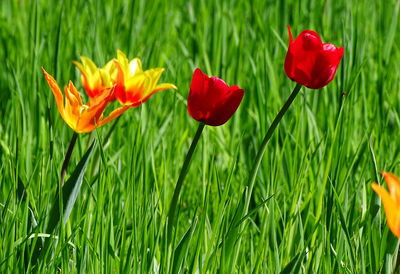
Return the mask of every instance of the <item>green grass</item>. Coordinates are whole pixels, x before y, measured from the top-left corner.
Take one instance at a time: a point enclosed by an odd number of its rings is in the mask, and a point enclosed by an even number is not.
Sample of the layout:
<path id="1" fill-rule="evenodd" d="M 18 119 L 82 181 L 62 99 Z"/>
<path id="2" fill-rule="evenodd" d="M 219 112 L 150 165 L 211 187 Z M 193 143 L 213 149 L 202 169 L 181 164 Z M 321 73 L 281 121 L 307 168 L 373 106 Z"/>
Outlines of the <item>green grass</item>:
<path id="1" fill-rule="evenodd" d="M 167 272 L 231 273 L 256 272 L 349 273 L 394 272 L 400 243 L 388 228 L 381 201 L 369 185 L 374 181 L 384 183 L 379 171 L 384 170 L 400 174 L 400 70 L 399 1 L 320 1 L 316 0 L 242 1 L 165 1 L 33 0 L 29 1 L 1 0 L 0 8 L 0 272 L 31 271 L 54 273 Z M 52 235 L 45 233 L 52 203 L 60 203 L 55 199 L 63 160 L 73 132 L 63 121 L 41 70 L 42 65 L 63 87 L 71 78 L 83 95 L 79 72 L 70 62 L 86 55 L 100 66 L 115 56 L 119 48 L 131 58 L 141 57 L 144 68 L 165 67 L 161 81 L 177 84 L 178 91 L 161 91 L 143 105 L 123 113 L 108 143 L 104 141 L 112 122 L 92 134 L 80 134 L 67 173 L 68 179 L 92 142 L 97 139 L 94 153 L 89 161 L 79 194 L 68 221 L 55 229 Z M 238 226 L 233 220 L 247 185 L 250 171 L 265 132 L 295 85 L 284 73 L 283 65 L 289 39 L 286 27 L 289 23 L 295 37 L 304 29 L 317 30 L 323 40 L 345 48 L 345 53 L 335 78 L 328 86 L 318 91 L 303 88 L 271 138 L 259 170 L 249 208 L 250 215 Z M 231 85 L 237 84 L 246 91 L 242 104 L 229 122 L 218 128 L 206 127 L 194 154 L 177 206 L 173 247 L 166 246 L 166 216 L 183 161 L 197 128 L 197 123 L 188 115 L 186 103 L 193 71 L 198 66 L 207 74 L 219 76 Z M 43 240 L 50 248 L 34 264 L 35 244 Z"/>

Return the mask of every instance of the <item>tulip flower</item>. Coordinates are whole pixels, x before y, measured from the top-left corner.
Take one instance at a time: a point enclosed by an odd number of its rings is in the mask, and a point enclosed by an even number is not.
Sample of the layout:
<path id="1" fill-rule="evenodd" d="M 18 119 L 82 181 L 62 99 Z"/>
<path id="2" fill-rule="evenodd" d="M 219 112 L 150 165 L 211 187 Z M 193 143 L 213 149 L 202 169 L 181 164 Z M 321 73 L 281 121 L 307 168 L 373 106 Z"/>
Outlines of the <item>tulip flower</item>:
<path id="1" fill-rule="evenodd" d="M 117 69 L 115 92 L 116 99 L 123 105 L 133 107 L 137 107 L 147 100 L 154 94 L 159 91 L 169 89 L 178 89 L 175 85 L 167 83 L 158 84 L 158 81 L 164 69 L 162 68 L 155 68 L 143 71 L 141 62 L 139 58 L 135 58 L 129 62 L 126 56 L 122 51 L 118 50 L 117 53 L 117 59 L 114 59 L 114 63 Z"/>
<path id="2" fill-rule="evenodd" d="M 337 48 L 335 45 L 327 43 L 323 43 L 316 32 L 309 30 L 303 31 L 294 41 L 291 32 L 290 27 L 288 26 L 290 41 L 284 65 L 286 75 L 292 80 L 311 89 L 320 89 L 333 80 L 338 66 L 341 60 L 344 51 L 343 47 Z"/>
<path id="3" fill-rule="evenodd" d="M 168 244 L 171 244 L 175 213 L 176 208 L 180 192 L 182 188 L 184 179 L 187 173 L 191 159 L 201 135 L 205 125 L 215 126 L 219 126 L 228 121 L 237 109 L 244 95 L 244 91 L 235 85 L 230 87 L 222 80 L 216 77 L 209 77 L 203 73 L 198 67 L 194 72 L 190 88 L 188 100 L 188 112 L 194 119 L 200 122 L 198 128 L 187 153 L 179 176 L 169 208 L 168 215 L 167 240 Z"/>
<path id="4" fill-rule="evenodd" d="M 111 121 L 119 116 L 129 108 L 125 106 L 121 107 L 111 112 L 108 117 L 103 118 L 103 113 L 106 107 L 113 97 L 113 88 L 106 89 L 97 96 L 89 100 L 89 102 L 85 105 L 83 104 L 79 93 L 71 81 L 69 83 L 69 87 L 65 86 L 65 104 L 64 101 L 63 95 L 59 87 L 54 78 L 50 75 L 42 68 L 46 79 L 51 89 L 56 100 L 59 111 L 65 122 L 77 133 L 85 133 L 93 131 L 97 127 L 99 127 Z"/>
<path id="5" fill-rule="evenodd" d="M 188 99 L 188 111 L 192 118 L 207 125 L 215 126 L 219 126 L 228 121 L 237 109 L 244 95 L 244 90 L 235 85 L 230 87 L 222 80 L 216 77 L 212 77 L 210 78 L 198 68 L 194 72 L 190 88 L 190 91 Z"/>
<path id="6" fill-rule="evenodd" d="M 112 60 L 107 63 L 103 68 L 99 68 L 95 65 L 93 61 L 86 57 L 81 56 L 82 63 L 75 61 L 71 62 L 80 70 L 81 74 L 81 78 L 82 84 L 87 93 L 89 97 L 93 98 L 103 92 L 103 90 L 107 89 L 112 87 L 115 81 L 116 77 L 116 69 L 114 65 Z"/>
<path id="7" fill-rule="evenodd" d="M 388 186 L 389 192 L 382 187 L 375 183 L 372 183 L 372 187 L 377 194 L 381 197 L 386 215 L 389 228 L 399 239 L 400 237 L 400 182 L 399 178 L 395 175 L 391 173 L 387 172 L 382 172 L 382 176 L 383 175 Z"/>
<path id="8" fill-rule="evenodd" d="M 247 197 L 241 212 L 237 214 L 237 218 L 243 218 L 247 213 L 258 170 L 261 163 L 268 143 L 279 123 L 300 91 L 303 85 L 309 88 L 315 89 L 319 89 L 325 86 L 333 79 L 344 52 L 343 47 L 339 48 L 331 44 L 323 44 L 317 33 L 309 30 L 304 31 L 293 41 L 292 33 L 288 25 L 290 42 L 284 65 L 284 69 L 286 74 L 289 78 L 297 83 L 289 97 L 275 117 L 267 131 L 255 157 L 255 160 L 249 178 Z M 322 201 L 320 200 L 315 219 L 319 220 L 322 210 Z M 326 179 L 322 188 L 325 189 Z"/>

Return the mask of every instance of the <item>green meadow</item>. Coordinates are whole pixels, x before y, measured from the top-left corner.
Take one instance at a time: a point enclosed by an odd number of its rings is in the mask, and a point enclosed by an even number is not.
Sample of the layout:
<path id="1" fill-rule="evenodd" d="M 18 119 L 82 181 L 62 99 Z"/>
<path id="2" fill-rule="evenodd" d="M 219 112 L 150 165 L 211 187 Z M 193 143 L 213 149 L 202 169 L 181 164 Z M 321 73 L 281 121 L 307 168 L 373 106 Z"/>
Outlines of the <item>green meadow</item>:
<path id="1" fill-rule="evenodd" d="M 388 171 L 400 176 L 400 68 L 399 1 L 298 0 L 242 0 L 222 1 L 200 0 L 149 1 L 143 0 L 86 0 L 1 0 L 0 8 L 0 273 L 383 273 L 394 273 L 400 265 L 399 240 L 389 229 L 382 201 L 370 186 L 373 181 L 387 187 L 380 171 Z M 117 119 L 89 133 L 79 133 L 68 168 L 64 187 L 59 191 L 62 166 L 73 131 L 62 119 L 52 92 L 44 77 L 41 66 L 55 78 L 62 89 L 71 80 L 76 86 L 85 102 L 89 101 L 80 79 L 81 73 L 71 62 L 85 55 L 101 66 L 116 56 L 117 48 L 125 52 L 130 60 L 139 56 L 145 69 L 157 67 L 165 68 L 159 83 L 174 83 L 179 89 L 160 91 L 140 106 L 129 109 Z M 344 54 L 334 80 L 320 91 L 303 87 L 269 141 L 250 197 L 248 191 L 250 171 L 265 133 L 296 84 L 284 73 L 284 63 L 289 41 L 287 24 L 295 37 L 306 28 L 318 32 L 323 42 L 344 47 Z M 168 211 L 183 162 L 199 125 L 187 111 L 187 100 L 193 72 L 198 66 L 206 74 L 216 76 L 245 90 L 243 100 L 236 112 L 226 124 L 218 127 L 206 126 L 196 148 L 177 203 L 171 238 L 168 242 Z M 241 217 L 239 213 L 245 199 L 250 200 L 248 213 Z M 120 105 L 114 101 L 106 108 L 106 114 Z M 69 203 L 69 195 L 75 195 L 77 201 Z"/>

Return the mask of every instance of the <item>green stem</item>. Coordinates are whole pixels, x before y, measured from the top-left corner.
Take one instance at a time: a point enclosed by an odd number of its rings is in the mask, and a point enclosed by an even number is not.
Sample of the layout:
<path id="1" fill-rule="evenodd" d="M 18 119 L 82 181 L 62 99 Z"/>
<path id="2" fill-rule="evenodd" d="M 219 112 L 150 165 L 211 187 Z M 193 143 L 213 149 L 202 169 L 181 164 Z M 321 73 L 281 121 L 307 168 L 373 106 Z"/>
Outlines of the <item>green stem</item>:
<path id="1" fill-rule="evenodd" d="M 294 100 L 299 92 L 302 86 L 301 84 L 297 84 L 289 97 L 275 118 L 269 128 L 267 132 L 257 153 L 255 161 L 252 169 L 250 174 L 249 185 L 249 190 L 245 206 L 245 215 L 247 212 L 254 185 L 258 170 L 260 165 L 268 143 L 274 131 L 291 104 Z"/>
<path id="2" fill-rule="evenodd" d="M 79 134 L 74 131 L 73 135 L 68 148 L 64 161 L 62 166 L 61 173 L 61 186 L 63 186 L 65 181 L 66 174 L 68 166 L 71 156 L 72 152 L 76 142 L 78 135 Z M 58 194 L 58 191 L 57 192 Z"/>
<path id="3" fill-rule="evenodd" d="M 78 136 L 78 133 L 74 131 L 74 132 L 67 150 L 61 170 L 61 179 L 60 183 L 57 187 L 56 194 L 56 199 L 57 199 L 59 192 L 60 186 L 63 187 L 65 180 L 66 175 L 69 162 Z M 32 252 L 31 263 L 32 265 L 36 265 L 38 259 L 41 251 L 43 247 L 45 241 L 41 240 L 43 239 L 38 238 L 37 241 L 34 241 L 32 246 L 33 254 Z"/>
<path id="4" fill-rule="evenodd" d="M 183 182 L 188 170 L 192 156 L 205 125 L 204 123 L 200 123 L 194 138 L 187 154 L 183 165 L 178 179 L 170 205 L 167 220 L 168 220 L 167 239 L 168 243 L 170 243 L 172 234 L 172 230 L 174 222 L 175 212 Z"/>

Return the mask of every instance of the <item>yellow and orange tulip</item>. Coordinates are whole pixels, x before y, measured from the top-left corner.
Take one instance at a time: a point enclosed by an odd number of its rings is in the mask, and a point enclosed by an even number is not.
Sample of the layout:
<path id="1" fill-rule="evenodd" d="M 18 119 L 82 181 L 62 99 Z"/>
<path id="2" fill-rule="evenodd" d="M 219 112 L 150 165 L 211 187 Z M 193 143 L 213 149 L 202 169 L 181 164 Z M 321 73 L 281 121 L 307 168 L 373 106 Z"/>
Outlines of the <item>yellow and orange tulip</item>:
<path id="1" fill-rule="evenodd" d="M 377 194 L 381 197 L 384 207 L 387 219 L 388 225 L 391 231 L 400 239 L 400 182 L 399 178 L 395 175 L 391 173 L 387 172 L 382 172 L 388 186 L 389 192 L 382 187 L 375 183 L 372 183 L 372 187 Z"/>
<path id="2" fill-rule="evenodd" d="M 106 89 L 112 87 L 115 81 L 117 72 L 112 60 L 107 63 L 103 68 L 99 68 L 95 65 L 93 61 L 86 57 L 80 56 L 82 63 L 75 61 L 71 62 L 80 70 L 81 74 L 81 78 L 82 84 L 87 93 L 89 97 L 93 98 L 101 93 Z"/>
<path id="3" fill-rule="evenodd" d="M 89 100 L 89 102 L 85 105 L 83 104 L 79 93 L 71 81 L 69 83 L 69 87 L 65 86 L 65 104 L 64 101 L 63 95 L 55 79 L 42 68 L 46 79 L 53 93 L 60 113 L 65 122 L 77 133 L 85 133 L 93 131 L 97 127 L 99 127 L 107 123 L 116 118 L 130 107 L 124 106 L 114 110 L 105 118 L 102 116 L 104 111 L 109 102 L 113 100 L 114 96 L 114 92 L 113 88 L 106 88 L 97 96 Z"/>
<path id="4" fill-rule="evenodd" d="M 162 68 L 155 68 L 143 71 L 141 62 L 139 58 L 135 58 L 129 62 L 126 56 L 122 51 L 118 50 L 117 53 L 117 59 L 114 59 L 114 63 L 116 67 L 117 71 L 115 90 L 115 97 L 122 105 L 126 105 L 132 107 L 138 106 L 150 98 L 154 94 L 159 91 L 169 89 L 178 89 L 175 85 L 167 83 L 158 84 L 158 81 L 164 69 Z"/>

